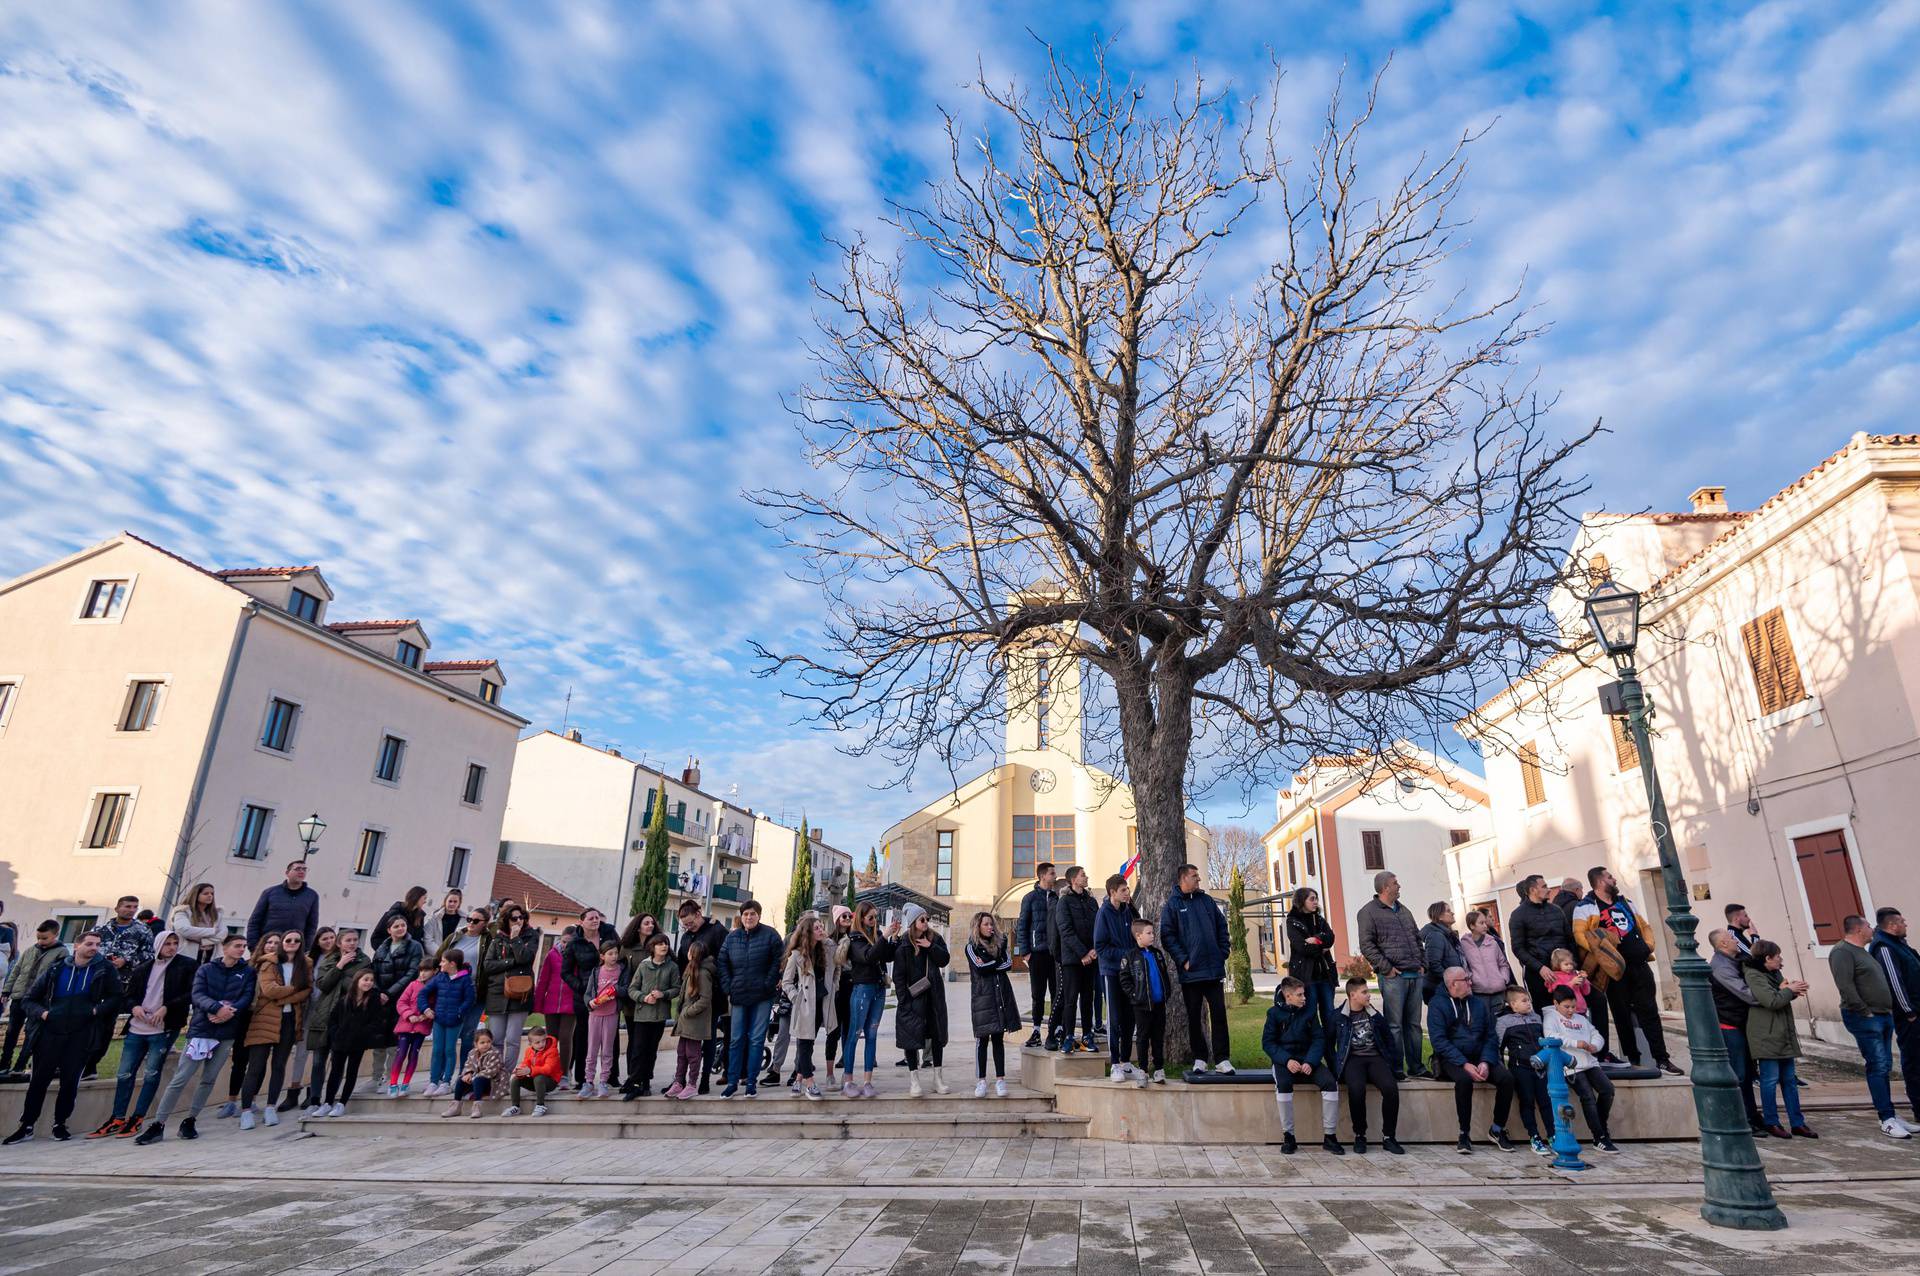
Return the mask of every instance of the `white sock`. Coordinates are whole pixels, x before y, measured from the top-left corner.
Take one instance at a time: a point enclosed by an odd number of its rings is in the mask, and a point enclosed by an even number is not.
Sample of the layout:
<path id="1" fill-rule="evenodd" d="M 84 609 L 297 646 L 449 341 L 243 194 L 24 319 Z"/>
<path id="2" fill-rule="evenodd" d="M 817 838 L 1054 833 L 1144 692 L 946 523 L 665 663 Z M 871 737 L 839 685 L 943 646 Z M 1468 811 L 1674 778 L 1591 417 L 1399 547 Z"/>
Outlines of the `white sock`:
<path id="1" fill-rule="evenodd" d="M 1294 1111 L 1294 1097 L 1292 1093 L 1278 1093 L 1277 1097 L 1284 1133 L 1293 1134 L 1295 1130 Z"/>
<path id="2" fill-rule="evenodd" d="M 1322 1090 L 1321 1095 L 1323 1133 L 1328 1136 L 1334 1135 L 1337 1130 L 1339 1103 L 1339 1095 L 1337 1090 Z"/>

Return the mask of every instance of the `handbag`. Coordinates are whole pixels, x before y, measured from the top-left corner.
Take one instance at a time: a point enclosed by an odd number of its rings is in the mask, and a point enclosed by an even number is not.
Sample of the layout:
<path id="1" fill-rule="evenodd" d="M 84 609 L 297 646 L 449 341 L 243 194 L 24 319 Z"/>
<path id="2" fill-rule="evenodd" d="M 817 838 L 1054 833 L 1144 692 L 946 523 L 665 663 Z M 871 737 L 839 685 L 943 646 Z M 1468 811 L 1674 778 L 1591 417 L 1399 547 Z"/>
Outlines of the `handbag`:
<path id="1" fill-rule="evenodd" d="M 531 995 L 534 985 L 534 979 L 531 975 L 521 974 L 507 975 L 503 981 L 503 993 L 510 1000 L 523 999 Z"/>
<path id="2" fill-rule="evenodd" d="M 908 986 L 909 996 L 918 997 L 926 994 L 931 986 L 930 978 L 923 976 Z"/>

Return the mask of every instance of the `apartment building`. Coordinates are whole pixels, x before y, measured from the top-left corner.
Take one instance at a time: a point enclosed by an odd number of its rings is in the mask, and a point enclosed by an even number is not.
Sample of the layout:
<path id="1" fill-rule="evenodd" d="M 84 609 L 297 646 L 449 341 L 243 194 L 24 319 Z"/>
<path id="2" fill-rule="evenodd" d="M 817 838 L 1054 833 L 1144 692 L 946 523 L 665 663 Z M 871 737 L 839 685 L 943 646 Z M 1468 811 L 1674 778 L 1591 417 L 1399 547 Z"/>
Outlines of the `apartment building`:
<path id="1" fill-rule="evenodd" d="M 1920 910 L 1920 865 L 1910 841 L 1920 807 L 1920 435 L 1858 436 L 1751 511 L 1730 510 L 1721 487 L 1698 488 L 1687 511 L 1644 514 L 1595 513 L 1586 518 L 1570 552 L 1592 582 L 1611 578 L 1644 593 L 1638 665 L 1654 710 L 1652 746 L 1703 941 L 1731 903 L 1746 905 L 1760 934 L 1783 944 L 1789 977 L 1809 980 L 1812 1031 L 1844 1041 L 1826 959 L 1847 913 L 1871 916 L 1881 904 Z M 1496 837 L 1490 849 L 1459 857 L 1463 894 L 1514 903 L 1513 883 L 1536 871 L 1557 881 L 1604 864 L 1651 916 L 1664 914 L 1664 888 L 1636 752 L 1621 720 L 1603 715 L 1596 695 L 1614 673 L 1589 643 L 1582 653 L 1554 660 L 1493 699 L 1460 728 L 1483 748 Z M 1656 977 L 1673 1005 L 1665 926 L 1660 926 Z M 1554 603 L 1570 633 L 1578 633 L 1580 598 L 1570 591 Z"/>
<path id="2" fill-rule="evenodd" d="M 227 924 L 241 927 L 257 895 L 303 853 L 297 824 L 318 814 L 327 828 L 312 850 L 309 877 L 328 925 L 366 927 L 410 886 L 464 886 L 496 849 L 520 719 L 501 705 L 506 678 L 492 659 L 435 660 L 420 620 L 334 620 L 335 593 L 317 565 L 205 569 L 128 532 L 0 585 L 0 825 L 0 898 L 29 925 L 52 915 L 70 935 L 98 921 L 127 893 L 158 909 L 199 881 L 213 883 Z"/>
<path id="3" fill-rule="evenodd" d="M 784 920 L 784 909 L 798 865 L 800 840 L 799 831 L 756 813 L 753 840 L 756 862 L 754 873 L 760 900 L 770 910 L 775 910 L 776 920 Z M 809 849 L 812 871 L 811 906 L 823 912 L 844 901 L 853 871 L 852 855 L 826 844 L 822 827 L 809 829 Z"/>

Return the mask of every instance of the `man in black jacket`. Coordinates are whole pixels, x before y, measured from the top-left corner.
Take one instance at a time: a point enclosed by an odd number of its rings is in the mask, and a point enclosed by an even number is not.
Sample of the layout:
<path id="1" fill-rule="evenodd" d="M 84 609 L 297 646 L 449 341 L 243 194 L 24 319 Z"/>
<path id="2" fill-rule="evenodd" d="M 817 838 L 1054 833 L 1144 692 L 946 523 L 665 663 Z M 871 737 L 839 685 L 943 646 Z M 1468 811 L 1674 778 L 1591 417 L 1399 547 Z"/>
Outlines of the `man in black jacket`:
<path id="1" fill-rule="evenodd" d="M 308 866 L 304 860 L 294 860 L 286 865 L 284 882 L 263 889 L 249 918 L 246 934 L 249 950 L 257 948 L 261 935 L 299 929 L 307 945 L 311 945 L 319 926 L 318 893 L 306 885 Z M 376 939 L 385 935 L 383 927 L 374 932 Z"/>
<path id="2" fill-rule="evenodd" d="M 76 940 L 71 957 L 43 971 L 25 997 L 26 1015 L 39 1023 L 31 1079 L 25 1096 L 19 1128 L 0 1143 L 11 1145 L 31 1140 L 48 1090 L 57 1077 L 60 1084 L 54 1110 L 53 1138 L 62 1142 L 72 1137 L 66 1126 L 76 1104 L 79 1084 L 97 1025 L 112 1018 L 119 1006 L 121 984 L 111 966 L 98 956 L 101 945 L 99 934 L 90 932 Z"/>
<path id="3" fill-rule="evenodd" d="M 1536 1006 L 1551 1005 L 1542 971 L 1551 968 L 1551 954 L 1556 949 L 1576 951 L 1569 916 L 1551 902 L 1552 889 L 1542 875 L 1533 873 L 1515 887 L 1521 901 L 1510 914 L 1507 938 L 1510 950 L 1520 965 L 1525 982 Z"/>
<path id="4" fill-rule="evenodd" d="M 1035 885 L 1023 899 L 1016 927 L 1014 953 L 1026 957 L 1030 983 L 1032 1019 L 1035 1029 L 1025 1044 L 1036 1047 L 1042 1043 L 1042 1027 L 1047 1021 L 1048 993 L 1054 983 L 1056 966 L 1051 946 L 1052 913 L 1055 903 L 1056 866 L 1049 862 L 1038 865 Z"/>
<path id="5" fill-rule="evenodd" d="M 1049 1047 L 1071 1054 L 1076 1048 L 1073 1032 L 1074 1010 L 1079 1009 L 1083 1030 L 1079 1047 L 1091 1052 L 1096 1049 L 1093 1039 L 1093 991 L 1097 970 L 1094 931 L 1099 905 L 1087 888 L 1087 873 L 1083 867 L 1073 866 L 1067 871 L 1067 888 L 1054 903 L 1050 941 L 1057 965 L 1057 984 L 1054 1016 L 1050 1024 Z"/>
<path id="6" fill-rule="evenodd" d="M 720 950 L 718 964 L 720 983 L 732 1005 L 731 1031 L 724 1098 L 733 1098 L 744 1080 L 747 1097 L 756 1096 L 768 1024 L 780 983 L 782 938 L 773 927 L 761 923 L 762 910 L 759 902 L 750 900 L 741 904 L 740 926 L 728 934 Z"/>

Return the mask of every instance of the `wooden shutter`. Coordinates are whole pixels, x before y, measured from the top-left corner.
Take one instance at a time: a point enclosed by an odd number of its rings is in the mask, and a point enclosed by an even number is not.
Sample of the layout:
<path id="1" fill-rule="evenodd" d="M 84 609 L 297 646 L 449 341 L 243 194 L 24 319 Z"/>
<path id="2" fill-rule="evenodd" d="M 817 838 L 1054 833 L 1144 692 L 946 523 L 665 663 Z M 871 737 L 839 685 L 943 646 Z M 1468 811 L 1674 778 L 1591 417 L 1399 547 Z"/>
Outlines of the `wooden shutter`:
<path id="1" fill-rule="evenodd" d="M 1449 846 L 1458 846 L 1464 844 L 1472 839 L 1471 831 L 1467 829 L 1449 829 Z"/>
<path id="2" fill-rule="evenodd" d="M 1362 830 L 1362 837 L 1364 868 L 1369 871 L 1383 870 L 1385 865 L 1381 831 L 1375 830 Z"/>
<path id="3" fill-rule="evenodd" d="M 1519 746 L 1518 754 L 1526 803 L 1530 807 L 1545 802 L 1544 780 L 1536 745 L 1530 741 Z"/>
<path id="4" fill-rule="evenodd" d="M 1639 760 L 1636 746 L 1625 718 L 1617 716 L 1608 716 L 1616 762 L 1616 771 L 1621 772 L 1639 768 Z"/>
<path id="5" fill-rule="evenodd" d="M 1781 609 L 1776 607 L 1742 626 L 1741 636 L 1753 674 L 1762 715 L 1772 714 L 1806 699 L 1807 695 Z"/>
<path id="6" fill-rule="evenodd" d="M 1837 830 L 1793 839 L 1796 863 L 1809 905 L 1816 941 L 1825 944 L 1839 943 L 1843 935 L 1842 921 L 1846 916 L 1863 914 L 1863 907 L 1843 835 Z"/>

